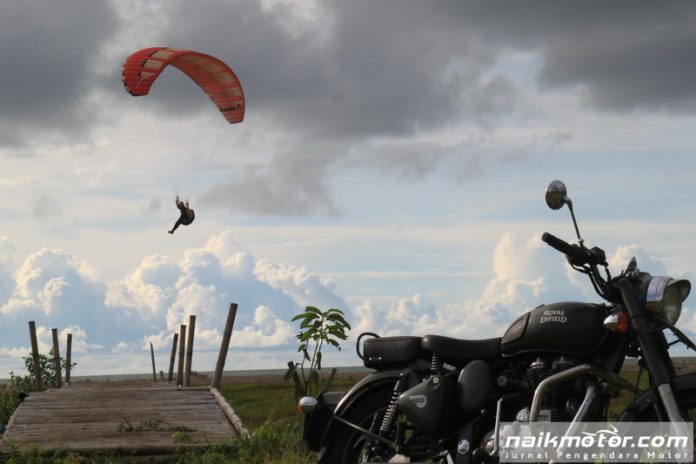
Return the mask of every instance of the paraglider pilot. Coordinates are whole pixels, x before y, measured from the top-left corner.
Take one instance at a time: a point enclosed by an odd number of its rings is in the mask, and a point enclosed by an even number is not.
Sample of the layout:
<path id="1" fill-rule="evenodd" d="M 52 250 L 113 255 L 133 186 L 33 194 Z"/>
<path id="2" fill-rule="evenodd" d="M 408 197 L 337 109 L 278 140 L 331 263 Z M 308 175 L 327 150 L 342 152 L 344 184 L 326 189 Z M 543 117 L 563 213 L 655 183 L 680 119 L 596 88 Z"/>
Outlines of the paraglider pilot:
<path id="1" fill-rule="evenodd" d="M 181 225 L 190 225 L 194 221 L 195 217 L 194 211 L 189 208 L 188 200 L 185 202 L 180 200 L 177 195 L 175 204 L 180 211 L 180 216 L 177 220 L 172 229 L 167 232 L 173 234 L 176 229 Z"/>

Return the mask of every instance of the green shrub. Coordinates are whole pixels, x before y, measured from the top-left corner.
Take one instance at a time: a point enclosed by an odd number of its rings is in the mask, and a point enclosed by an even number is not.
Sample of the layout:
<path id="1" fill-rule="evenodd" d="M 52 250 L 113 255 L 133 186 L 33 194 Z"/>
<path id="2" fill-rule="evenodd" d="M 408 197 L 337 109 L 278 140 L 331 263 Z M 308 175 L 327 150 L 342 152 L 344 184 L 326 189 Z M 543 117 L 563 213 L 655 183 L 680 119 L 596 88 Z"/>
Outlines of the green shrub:
<path id="1" fill-rule="evenodd" d="M 7 424 L 12 415 L 20 403 L 19 395 L 23 392 L 37 391 L 34 373 L 33 357 L 29 356 L 23 358 L 28 374 L 24 375 L 18 375 L 11 371 L 9 384 L 5 385 L 0 385 L 0 427 L 0 433 L 4 431 L 4 425 Z M 39 354 L 39 362 L 41 369 L 44 388 L 52 388 L 56 386 L 55 371 L 53 360 L 53 350 L 51 349 L 48 356 Z M 67 363 L 66 359 L 60 358 L 63 371 L 67 368 Z M 78 363 L 71 363 L 72 370 Z"/>
<path id="2" fill-rule="evenodd" d="M 352 328 L 346 320 L 343 313 L 340 309 L 332 308 L 324 312 L 313 306 L 307 306 L 304 312 L 297 314 L 291 321 L 300 321 L 300 331 L 296 336 L 300 343 L 297 350 L 302 356 L 302 360 L 298 362 L 289 362 L 284 378 L 286 380 L 293 379 L 295 384 L 295 400 L 307 395 L 315 396 L 319 394 L 320 374 L 322 366 L 322 349 L 325 344 L 333 346 L 339 350 L 341 341 L 345 341 L 348 336 L 346 332 Z"/>

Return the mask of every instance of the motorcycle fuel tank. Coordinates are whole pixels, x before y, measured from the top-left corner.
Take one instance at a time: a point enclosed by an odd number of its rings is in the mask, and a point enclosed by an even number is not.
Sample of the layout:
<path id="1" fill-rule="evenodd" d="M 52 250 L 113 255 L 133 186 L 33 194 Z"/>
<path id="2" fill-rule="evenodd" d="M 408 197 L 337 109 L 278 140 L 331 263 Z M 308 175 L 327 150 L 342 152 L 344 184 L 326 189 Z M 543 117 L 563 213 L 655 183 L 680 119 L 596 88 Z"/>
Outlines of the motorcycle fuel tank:
<path id="1" fill-rule="evenodd" d="M 502 338 L 501 343 L 502 352 L 505 357 L 527 352 L 553 352 L 577 355 L 587 354 L 597 349 L 604 340 L 608 333 L 603 325 L 603 321 L 606 315 L 603 306 L 579 302 L 563 302 L 546 305 L 542 305 L 518 318 L 507 330 Z"/>

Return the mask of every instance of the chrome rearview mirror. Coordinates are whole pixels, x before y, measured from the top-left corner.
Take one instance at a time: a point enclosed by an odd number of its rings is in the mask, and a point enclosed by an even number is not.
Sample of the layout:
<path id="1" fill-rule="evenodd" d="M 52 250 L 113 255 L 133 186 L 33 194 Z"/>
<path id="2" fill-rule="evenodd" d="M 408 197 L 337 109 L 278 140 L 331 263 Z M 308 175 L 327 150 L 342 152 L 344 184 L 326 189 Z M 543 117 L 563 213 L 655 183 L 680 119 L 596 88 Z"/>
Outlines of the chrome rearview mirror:
<path id="1" fill-rule="evenodd" d="M 558 180 L 553 180 L 547 188 L 545 196 L 546 202 L 549 207 L 554 210 L 557 210 L 563 207 L 568 201 L 567 196 L 567 190 L 565 185 L 562 181 Z"/>
<path id="2" fill-rule="evenodd" d="M 559 180 L 554 180 L 548 185 L 545 196 L 547 205 L 553 210 L 557 210 L 561 208 L 565 205 L 567 205 L 570 211 L 573 223 L 580 245 L 583 245 L 583 240 L 580 235 L 574 213 L 572 202 L 567 196 L 567 190 L 565 184 Z"/>

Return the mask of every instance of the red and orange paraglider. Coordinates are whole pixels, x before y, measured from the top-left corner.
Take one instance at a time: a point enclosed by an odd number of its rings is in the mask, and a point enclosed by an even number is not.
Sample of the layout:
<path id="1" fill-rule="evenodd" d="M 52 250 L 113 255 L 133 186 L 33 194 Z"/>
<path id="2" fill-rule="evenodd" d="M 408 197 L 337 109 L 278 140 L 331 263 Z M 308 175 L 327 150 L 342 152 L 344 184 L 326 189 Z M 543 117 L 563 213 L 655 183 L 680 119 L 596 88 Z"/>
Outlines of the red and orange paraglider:
<path id="1" fill-rule="evenodd" d="M 212 56 L 189 50 L 182 50 L 164 47 L 152 47 L 140 50 L 132 54 L 125 60 L 122 70 L 122 79 L 126 90 L 133 96 L 143 96 L 148 94 L 152 85 L 166 67 L 170 65 L 182 71 L 204 90 L 226 120 L 230 123 L 238 123 L 244 120 L 245 102 L 244 94 L 239 80 L 231 68 L 222 61 Z"/>

